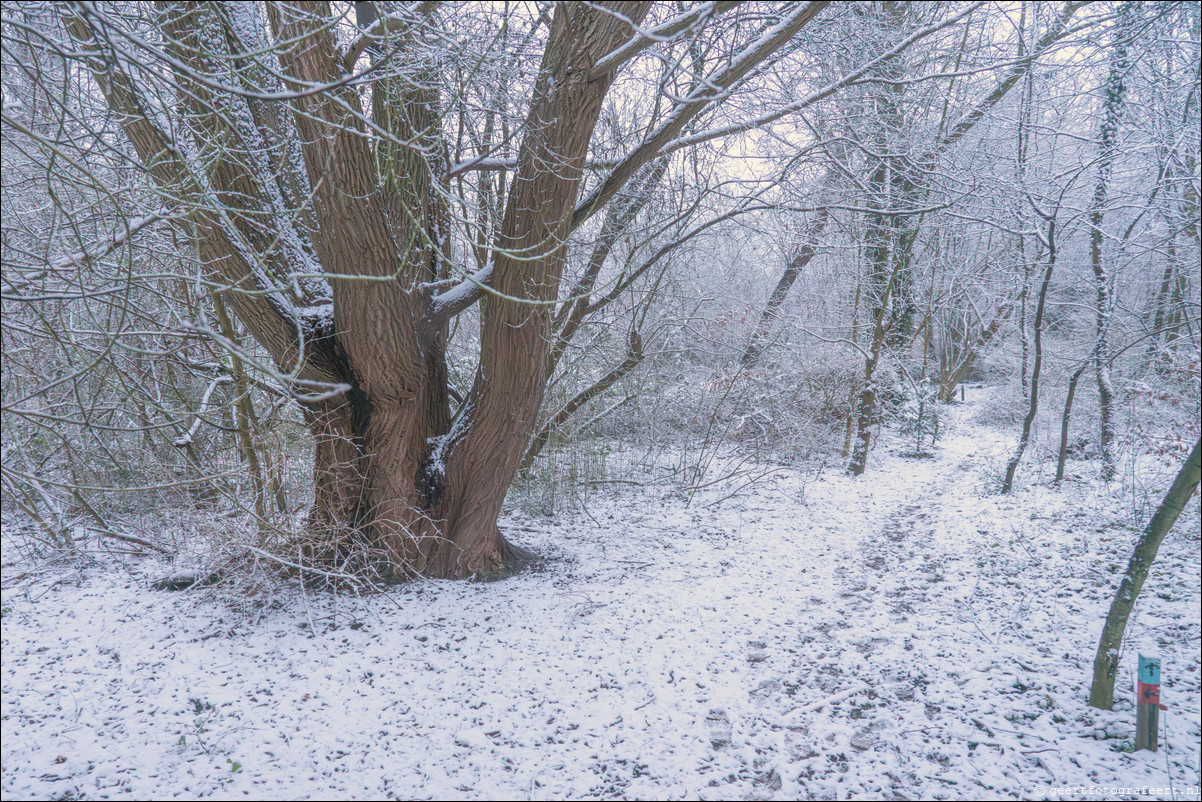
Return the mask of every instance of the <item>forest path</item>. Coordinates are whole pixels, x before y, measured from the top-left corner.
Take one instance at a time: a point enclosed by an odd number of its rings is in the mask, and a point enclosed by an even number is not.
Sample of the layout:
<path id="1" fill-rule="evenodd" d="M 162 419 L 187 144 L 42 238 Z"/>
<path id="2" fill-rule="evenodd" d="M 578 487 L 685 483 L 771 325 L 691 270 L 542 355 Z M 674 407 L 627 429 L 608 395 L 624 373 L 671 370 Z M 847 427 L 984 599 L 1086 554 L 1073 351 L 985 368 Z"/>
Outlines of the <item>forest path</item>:
<path id="1" fill-rule="evenodd" d="M 981 466 L 997 462 L 1010 446 L 1003 435 L 972 424 L 973 407 L 963 405 L 946 410 L 945 428 L 950 428 L 940 443 L 938 453 L 918 457 L 899 453 L 896 447 L 883 457 L 886 464 L 876 466 L 875 476 L 867 476 L 855 481 L 870 485 L 884 483 L 883 487 L 859 488 L 864 509 L 883 508 L 885 513 L 866 517 L 867 533 L 859 542 L 857 554 L 839 553 L 844 544 L 834 541 L 830 558 L 841 565 L 840 576 L 847 586 L 840 594 L 840 609 L 847 615 L 867 616 L 880 622 L 884 631 L 896 631 L 912 617 L 931 614 L 930 601 L 944 590 L 946 569 L 972 555 L 979 532 L 966 532 L 958 501 L 975 499 L 990 479 Z"/>
<path id="2" fill-rule="evenodd" d="M 1118 571 L 1138 530 L 1120 489 L 1080 484 L 1058 490 L 1041 483 L 1034 449 L 1015 494 L 999 496 L 996 486 L 1013 434 L 976 423 L 979 407 L 971 403 L 947 409 L 950 425 L 931 459 L 908 458 L 905 445 L 884 431 L 864 477 L 850 477 L 838 465 L 816 475 L 782 468 L 734 496 L 721 483 L 688 496 L 662 482 L 590 497 L 588 511 L 557 519 L 510 514 L 505 526 L 547 559 L 530 571 L 498 583 L 415 582 L 376 596 L 330 596 L 269 584 L 250 597 L 220 587 L 170 595 L 147 590 L 162 565 L 7 565 L 3 590 L 3 794 L 7 798 L 165 797 L 523 799 L 1039 798 L 1054 787 L 1196 785 L 1202 718 L 1197 541 L 1167 539 L 1130 630 L 1132 649 L 1161 655 L 1171 737 L 1160 753 L 1129 753 L 1131 709 L 1102 713 L 1085 707 L 1090 658 Z M 1183 533 L 1199 526 L 1196 502 L 1178 524 Z"/>

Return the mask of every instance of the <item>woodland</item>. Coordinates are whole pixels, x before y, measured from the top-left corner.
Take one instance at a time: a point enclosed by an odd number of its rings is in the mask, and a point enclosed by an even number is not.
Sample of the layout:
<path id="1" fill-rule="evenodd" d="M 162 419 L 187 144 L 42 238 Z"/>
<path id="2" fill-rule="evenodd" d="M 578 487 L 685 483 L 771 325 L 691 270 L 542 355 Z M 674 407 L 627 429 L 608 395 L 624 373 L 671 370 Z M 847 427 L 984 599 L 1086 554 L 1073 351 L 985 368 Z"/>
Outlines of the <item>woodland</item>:
<path id="1" fill-rule="evenodd" d="M 1202 457 L 1201 8 L 1190 2 L 735 2 L 77 2 L 6 2 L 0 17 L 3 185 L 0 296 L 5 795 L 70 798 L 131 794 L 476 798 L 1197 798 L 1202 714 L 1198 482 Z M 1130 748 L 1135 652 L 1164 653 L 1167 695 L 1163 755 Z M 374 711 L 407 695 L 408 735 L 373 735 Z M 296 740 L 266 748 L 248 698 Z M 333 721 L 356 746 L 322 740 Z M 359 768 L 340 771 L 329 754 L 355 755 Z M 328 712 L 298 713 L 327 692 Z M 452 705 L 452 724 L 421 716 Z M 507 684 L 541 697 L 501 698 Z M 676 676 L 702 690 L 684 700 Z"/>

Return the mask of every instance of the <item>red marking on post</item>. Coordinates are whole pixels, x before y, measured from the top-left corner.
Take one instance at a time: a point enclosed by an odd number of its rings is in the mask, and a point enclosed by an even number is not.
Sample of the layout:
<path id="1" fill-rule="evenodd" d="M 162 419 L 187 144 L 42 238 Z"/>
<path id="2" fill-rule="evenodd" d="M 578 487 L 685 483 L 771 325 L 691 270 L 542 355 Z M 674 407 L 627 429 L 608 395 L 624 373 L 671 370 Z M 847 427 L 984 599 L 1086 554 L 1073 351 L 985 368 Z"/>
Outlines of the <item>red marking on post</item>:
<path id="1" fill-rule="evenodd" d="M 1160 684 L 1147 684 L 1139 681 L 1137 695 L 1139 703 L 1158 705 L 1160 704 Z"/>

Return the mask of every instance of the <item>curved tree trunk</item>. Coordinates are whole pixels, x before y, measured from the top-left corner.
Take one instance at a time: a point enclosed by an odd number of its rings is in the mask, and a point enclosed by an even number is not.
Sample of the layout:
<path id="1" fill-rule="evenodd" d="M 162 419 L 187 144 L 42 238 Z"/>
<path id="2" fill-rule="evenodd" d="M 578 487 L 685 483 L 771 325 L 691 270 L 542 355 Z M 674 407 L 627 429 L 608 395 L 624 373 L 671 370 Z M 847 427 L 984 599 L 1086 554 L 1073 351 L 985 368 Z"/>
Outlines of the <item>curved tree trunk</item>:
<path id="1" fill-rule="evenodd" d="M 1093 707 L 1109 710 L 1113 707 L 1115 677 L 1125 628 L 1161 544 L 1187 502 L 1197 487 L 1202 476 L 1202 438 L 1200 438 L 1179 471 L 1170 489 L 1137 543 L 1107 616 L 1095 657 L 1089 703 Z"/>
<path id="2" fill-rule="evenodd" d="M 1061 420 L 1060 440 L 1055 481 L 1060 482 L 1063 478 L 1066 466 L 1071 414 L 1077 386 L 1082 375 L 1089 364 L 1088 360 L 1077 368 L 1071 376 L 1068 385 L 1063 413 Z"/>

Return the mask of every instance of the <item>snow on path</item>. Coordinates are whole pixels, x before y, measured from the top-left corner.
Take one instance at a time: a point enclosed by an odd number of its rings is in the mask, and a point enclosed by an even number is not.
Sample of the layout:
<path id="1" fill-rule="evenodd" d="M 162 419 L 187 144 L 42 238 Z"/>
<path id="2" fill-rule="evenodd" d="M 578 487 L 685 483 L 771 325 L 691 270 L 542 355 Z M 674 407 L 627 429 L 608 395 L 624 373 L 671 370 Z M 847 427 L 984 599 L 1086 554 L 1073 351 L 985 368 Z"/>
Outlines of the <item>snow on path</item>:
<path id="1" fill-rule="evenodd" d="M 495 584 L 420 582 L 364 600 L 281 591 L 268 598 L 232 599 L 219 590 L 179 594 L 149 592 L 144 574 L 61 567 L 18 582 L 6 556 L 3 598 L 3 791 L 5 798 L 360 798 L 507 799 L 1198 798 L 1200 715 L 1198 544 L 1196 501 L 1163 548 L 1130 631 L 1136 647 L 1163 658 L 1169 747 L 1157 753 L 1129 751 L 1134 721 L 1128 686 L 1119 682 L 1117 711 L 1104 713 L 1085 707 L 1092 653 L 1115 581 L 1136 534 L 1120 500 L 1091 485 L 1058 490 L 1033 484 L 1006 498 L 993 493 L 995 475 L 1011 444 L 1006 436 L 972 423 L 968 404 L 932 460 L 907 459 L 879 445 L 870 472 L 858 480 L 831 469 L 815 480 L 784 470 L 734 499 L 719 485 L 686 500 L 663 488 L 625 489 L 568 522 L 511 518 L 509 530 L 548 559 L 532 572 Z M 1124 794 L 1112 789 L 1146 787 L 1164 793 Z M 1058 794 L 1055 789 L 1085 786 L 1096 793 Z"/>

